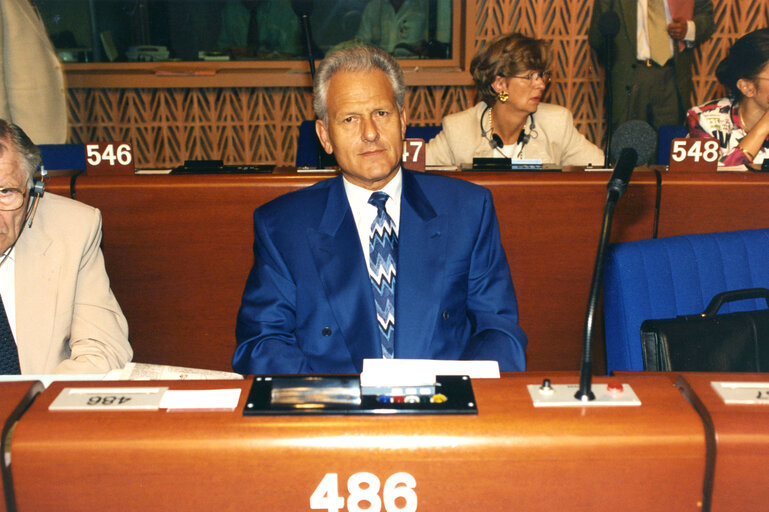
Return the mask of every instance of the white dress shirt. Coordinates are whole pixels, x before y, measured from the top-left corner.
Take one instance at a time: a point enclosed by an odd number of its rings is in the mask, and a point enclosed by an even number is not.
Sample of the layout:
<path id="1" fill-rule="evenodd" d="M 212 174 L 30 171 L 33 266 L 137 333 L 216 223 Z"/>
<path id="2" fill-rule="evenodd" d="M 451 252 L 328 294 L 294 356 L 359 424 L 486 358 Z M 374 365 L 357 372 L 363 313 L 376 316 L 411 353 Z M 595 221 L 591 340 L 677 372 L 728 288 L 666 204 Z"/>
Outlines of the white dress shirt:
<path id="1" fill-rule="evenodd" d="M 16 330 L 15 299 L 15 248 L 12 248 L 10 253 L 0 267 L 0 293 L 6 313 L 11 331 L 18 345 Z M 0 258 L 1 259 L 5 256 L 2 254 Z"/>
<path id="2" fill-rule="evenodd" d="M 369 265 L 369 241 L 371 226 L 377 215 L 377 207 L 368 203 L 372 191 L 355 185 L 343 178 L 344 187 L 357 229 L 366 263 L 367 269 Z M 390 197 L 385 204 L 385 209 L 393 221 L 396 235 L 399 231 L 400 209 L 402 185 L 402 172 L 400 168 L 393 178 L 381 191 L 386 193 Z"/>
<path id="3" fill-rule="evenodd" d="M 640 60 L 645 60 L 650 58 L 650 51 L 647 24 L 648 0 L 638 0 L 637 5 L 637 58 Z M 695 25 L 693 20 L 687 20 L 687 31 L 683 41 L 689 46 L 695 41 Z M 663 1 L 666 15 L 666 21 L 669 25 L 672 21 L 669 5 L 667 1 Z M 673 51 L 673 45 L 674 41 L 670 38 L 671 51 Z"/>

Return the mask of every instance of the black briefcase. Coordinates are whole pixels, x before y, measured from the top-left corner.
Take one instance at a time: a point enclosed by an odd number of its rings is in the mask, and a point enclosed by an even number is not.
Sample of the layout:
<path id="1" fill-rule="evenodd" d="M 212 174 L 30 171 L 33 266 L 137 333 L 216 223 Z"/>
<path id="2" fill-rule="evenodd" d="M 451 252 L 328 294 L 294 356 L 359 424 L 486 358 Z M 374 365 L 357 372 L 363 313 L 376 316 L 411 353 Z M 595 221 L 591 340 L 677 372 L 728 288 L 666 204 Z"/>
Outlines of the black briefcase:
<path id="1" fill-rule="evenodd" d="M 769 308 L 769 290 L 764 288 L 754 288 L 721 293 L 715 296 L 702 314 L 683 316 L 671 319 L 647 320 L 641 324 L 641 337 L 645 371 L 705 371 L 760 372 L 769 370 L 769 309 L 722 314 L 716 314 L 723 303 L 746 299 L 764 298 Z"/>

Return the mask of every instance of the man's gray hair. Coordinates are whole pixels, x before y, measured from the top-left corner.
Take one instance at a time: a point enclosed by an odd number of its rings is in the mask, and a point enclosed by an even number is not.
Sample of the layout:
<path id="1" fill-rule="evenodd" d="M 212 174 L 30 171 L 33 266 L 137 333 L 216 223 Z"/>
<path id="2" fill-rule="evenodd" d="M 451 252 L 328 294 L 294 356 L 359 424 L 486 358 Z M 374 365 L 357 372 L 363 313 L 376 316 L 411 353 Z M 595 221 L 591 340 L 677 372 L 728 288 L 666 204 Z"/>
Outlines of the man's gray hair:
<path id="1" fill-rule="evenodd" d="M 31 186 L 36 171 L 42 162 L 41 152 L 20 127 L 3 119 L 0 119 L 0 156 L 10 149 L 17 151 L 21 159 L 22 170 L 26 175 L 27 184 Z"/>
<path id="2" fill-rule="evenodd" d="M 395 59 L 388 53 L 378 48 L 367 46 L 357 46 L 336 51 L 326 57 L 320 64 L 316 73 L 314 84 L 313 106 L 316 116 L 328 126 L 327 96 L 329 83 L 333 75 L 340 70 L 350 72 L 380 70 L 386 74 L 391 83 L 399 111 L 403 110 L 405 98 L 405 87 L 403 71 Z"/>

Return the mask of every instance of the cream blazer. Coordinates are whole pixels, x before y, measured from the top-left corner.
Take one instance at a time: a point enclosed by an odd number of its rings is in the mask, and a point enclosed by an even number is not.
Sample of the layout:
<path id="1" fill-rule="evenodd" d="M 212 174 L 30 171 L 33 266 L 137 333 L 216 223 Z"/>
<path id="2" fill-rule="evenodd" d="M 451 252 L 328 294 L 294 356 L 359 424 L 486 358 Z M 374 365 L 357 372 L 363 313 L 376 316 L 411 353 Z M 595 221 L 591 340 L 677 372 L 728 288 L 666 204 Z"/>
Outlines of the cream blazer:
<path id="1" fill-rule="evenodd" d="M 52 194 L 45 194 L 41 199 L 31 227 L 25 227 L 16 245 L 15 266 L 16 335 L 22 374 L 73 373 L 100 373 L 124 366 L 133 356 L 129 342 L 127 322 L 111 290 L 100 245 L 101 239 L 101 216 L 98 210 L 73 200 Z"/>
<path id="2" fill-rule="evenodd" d="M 604 152 L 588 140 L 575 128 L 571 112 L 565 108 L 553 104 L 541 103 L 534 115 L 534 129 L 531 125 L 531 115 L 527 120 L 524 130 L 532 135 L 524 150 L 524 159 L 538 159 L 545 163 L 567 166 L 604 165 Z M 483 117 L 484 127 L 482 132 L 481 125 L 481 117 L 486 107 L 486 103 L 480 102 L 470 109 L 447 116 L 443 119 L 441 132 L 426 145 L 426 165 L 458 165 L 471 164 L 474 157 L 488 157 L 499 156 L 490 145 L 490 117 L 488 112 Z"/>
<path id="3" fill-rule="evenodd" d="M 0 54 L 2 58 L 0 69 L 0 117 L 21 127 L 35 144 L 61 144 L 67 141 L 67 102 L 62 68 L 42 22 L 29 0 L 0 0 Z"/>

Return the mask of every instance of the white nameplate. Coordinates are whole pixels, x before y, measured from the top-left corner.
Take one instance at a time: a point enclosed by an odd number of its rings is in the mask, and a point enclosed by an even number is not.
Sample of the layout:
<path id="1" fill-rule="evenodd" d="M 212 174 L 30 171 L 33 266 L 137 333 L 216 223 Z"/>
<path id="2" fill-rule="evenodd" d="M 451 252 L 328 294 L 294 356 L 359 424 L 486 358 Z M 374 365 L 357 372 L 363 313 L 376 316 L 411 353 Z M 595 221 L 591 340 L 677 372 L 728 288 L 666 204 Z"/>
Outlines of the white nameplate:
<path id="1" fill-rule="evenodd" d="M 362 371 L 360 375 L 360 388 L 395 387 L 405 387 L 434 386 L 437 375 L 466 375 L 473 379 L 489 378 L 496 379 L 500 378 L 499 365 L 497 361 L 467 361 L 445 360 L 411 359 L 391 359 L 378 358 L 374 359 L 364 359 Z"/>
<path id="2" fill-rule="evenodd" d="M 725 404 L 756 404 L 769 405 L 769 382 L 720 382 L 714 381 L 710 384 L 723 400 Z"/>
<path id="3" fill-rule="evenodd" d="M 159 406 L 168 411 L 216 410 L 234 410 L 238 403 L 242 390 L 238 388 L 228 389 L 190 390 L 171 390 L 166 392 Z"/>
<path id="4" fill-rule="evenodd" d="M 79 411 L 88 410 L 158 410 L 162 398 L 168 387 L 106 387 L 104 388 L 64 388 L 50 405 L 48 410 L 75 410 Z"/>
<path id="5" fill-rule="evenodd" d="M 534 407 L 596 407 L 619 406 L 640 406 L 641 402 L 630 385 L 626 383 L 616 383 L 611 386 L 600 383 L 594 383 L 591 388 L 595 396 L 594 400 L 583 401 L 574 397 L 580 387 L 578 384 L 554 384 L 546 386 L 536 384 L 527 386 Z"/>

